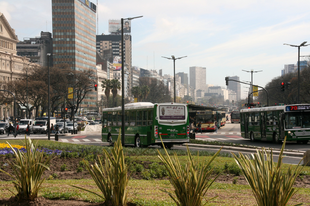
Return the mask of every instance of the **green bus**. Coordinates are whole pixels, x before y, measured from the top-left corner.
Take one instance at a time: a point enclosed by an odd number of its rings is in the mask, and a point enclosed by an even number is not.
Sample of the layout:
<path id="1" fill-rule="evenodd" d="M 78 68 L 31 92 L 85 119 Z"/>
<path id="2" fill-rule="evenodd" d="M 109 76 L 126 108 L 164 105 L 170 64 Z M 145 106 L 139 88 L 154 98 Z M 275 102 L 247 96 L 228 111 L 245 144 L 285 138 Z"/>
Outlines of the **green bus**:
<path id="1" fill-rule="evenodd" d="M 130 145 L 137 147 L 146 147 L 150 145 L 158 145 L 162 146 L 161 138 L 167 148 L 171 148 L 175 144 L 181 144 L 189 142 L 189 126 L 188 107 L 186 104 L 176 103 L 158 103 L 154 104 L 149 102 L 139 102 L 135 103 L 124 104 L 125 114 L 125 120 L 124 131 L 125 135 L 124 140 L 124 144 L 129 146 Z M 111 144 L 117 140 L 122 124 L 122 107 L 116 107 L 114 108 L 109 108 L 103 109 L 102 115 L 102 141 L 111 143 Z"/>
<path id="2" fill-rule="evenodd" d="M 306 104 L 293 104 L 295 105 L 276 106 L 264 107 L 245 109 L 240 109 L 240 121 L 241 134 L 243 138 L 249 138 L 251 141 L 260 140 L 272 141 L 276 143 L 279 143 L 283 141 L 286 136 L 287 141 L 296 141 L 299 143 L 307 143 L 310 139 L 310 105 Z"/>

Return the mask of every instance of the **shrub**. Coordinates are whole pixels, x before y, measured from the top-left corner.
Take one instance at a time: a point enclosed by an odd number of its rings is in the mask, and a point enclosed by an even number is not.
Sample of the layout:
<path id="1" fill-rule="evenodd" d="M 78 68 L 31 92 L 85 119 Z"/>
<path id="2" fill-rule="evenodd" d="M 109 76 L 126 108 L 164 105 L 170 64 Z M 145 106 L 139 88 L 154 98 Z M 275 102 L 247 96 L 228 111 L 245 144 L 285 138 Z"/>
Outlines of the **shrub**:
<path id="1" fill-rule="evenodd" d="M 127 204 L 127 192 L 126 188 L 128 184 L 128 169 L 125 163 L 125 158 L 121 141 L 120 136 L 120 132 L 119 135 L 118 140 L 114 143 L 114 147 L 111 151 L 111 156 L 106 149 L 103 150 L 103 154 L 105 162 L 106 163 L 102 164 L 101 158 L 98 157 L 98 165 L 96 161 L 94 165 L 86 164 L 86 169 L 88 170 L 100 191 L 101 191 L 102 195 L 86 189 L 76 186 L 72 185 L 73 187 L 81 189 L 89 192 L 96 195 L 105 200 L 106 205 L 121 206 Z"/>
<path id="2" fill-rule="evenodd" d="M 211 180 L 212 170 L 213 169 L 209 170 L 209 166 L 218 154 L 219 154 L 220 150 L 212 157 L 206 165 L 201 165 L 199 169 L 199 160 L 195 163 L 192 158 L 189 148 L 187 146 L 187 162 L 185 166 L 181 166 L 180 162 L 176 154 L 172 157 L 170 157 L 166 149 L 164 147 L 165 156 L 158 151 L 160 160 L 163 162 L 168 172 L 170 178 L 169 180 L 174 188 L 174 193 L 164 190 L 174 201 L 178 205 L 183 205 L 198 206 L 202 205 L 202 201 L 206 194 L 208 190 L 216 178 Z"/>
<path id="3" fill-rule="evenodd" d="M 239 177 L 234 177 L 232 182 L 233 184 L 237 184 L 238 178 Z"/>
<path id="4" fill-rule="evenodd" d="M 78 173 L 83 171 L 83 168 L 82 167 L 78 167 L 77 170 Z"/>
<path id="5" fill-rule="evenodd" d="M 229 165 L 227 170 L 230 174 L 234 174 L 238 176 L 241 174 L 241 169 L 239 168 L 237 164 L 233 164 L 233 163 Z"/>
<path id="6" fill-rule="evenodd" d="M 287 205 L 292 196 L 297 192 L 296 188 L 293 188 L 294 183 L 303 168 L 300 164 L 302 159 L 293 171 L 292 166 L 289 167 L 287 172 L 284 172 L 282 168 L 283 164 L 282 165 L 283 152 L 285 147 L 286 139 L 285 137 L 279 156 L 277 164 L 273 162 L 273 154 L 272 150 L 268 153 L 265 148 L 256 151 L 258 152 L 250 156 L 239 153 L 239 157 L 238 157 L 232 153 L 237 163 L 245 177 L 251 188 L 255 198 L 258 206 L 280 206 Z"/>
<path id="7" fill-rule="evenodd" d="M 54 179 L 57 179 L 59 177 L 58 174 L 54 173 L 51 175 Z"/>
<path id="8" fill-rule="evenodd" d="M 65 164 L 61 165 L 61 169 L 60 167 L 61 171 L 66 171 L 67 170 L 67 166 L 68 165 Z"/>
<path id="9" fill-rule="evenodd" d="M 143 165 L 139 164 L 136 164 L 135 169 L 136 172 L 142 172 L 144 169 Z"/>
<path id="10" fill-rule="evenodd" d="M 0 169 L 0 171 L 5 173 L 14 179 L 13 182 L 14 186 L 17 191 L 16 195 L 19 199 L 34 200 L 37 196 L 42 184 L 46 180 L 42 177 L 45 170 L 50 168 L 47 165 L 49 164 L 52 158 L 52 155 L 46 158 L 43 157 L 43 153 L 36 149 L 36 146 L 34 146 L 30 138 L 27 139 L 25 134 L 25 145 L 26 151 L 25 153 L 15 149 L 8 143 L 15 156 L 15 160 L 12 162 L 8 162 L 12 169 L 13 169 L 12 174 L 10 174 Z"/>
<path id="11" fill-rule="evenodd" d="M 151 178 L 151 174 L 149 170 L 143 170 L 141 174 L 143 179 L 150 180 Z"/>

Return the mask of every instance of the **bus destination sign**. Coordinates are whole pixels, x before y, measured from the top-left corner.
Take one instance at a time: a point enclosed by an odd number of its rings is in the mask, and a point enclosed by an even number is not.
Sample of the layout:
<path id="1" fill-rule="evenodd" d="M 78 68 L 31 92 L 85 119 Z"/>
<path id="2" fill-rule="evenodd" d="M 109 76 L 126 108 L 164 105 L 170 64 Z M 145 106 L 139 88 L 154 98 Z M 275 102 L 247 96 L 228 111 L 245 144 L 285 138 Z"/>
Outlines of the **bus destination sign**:
<path id="1" fill-rule="evenodd" d="M 185 107 L 183 106 L 169 106 L 163 105 L 159 107 L 160 111 L 160 115 L 159 116 L 161 120 L 184 120 L 185 118 Z"/>
<path id="2" fill-rule="evenodd" d="M 294 106 L 286 106 L 286 111 L 297 111 L 310 110 L 310 105 L 298 105 Z"/>

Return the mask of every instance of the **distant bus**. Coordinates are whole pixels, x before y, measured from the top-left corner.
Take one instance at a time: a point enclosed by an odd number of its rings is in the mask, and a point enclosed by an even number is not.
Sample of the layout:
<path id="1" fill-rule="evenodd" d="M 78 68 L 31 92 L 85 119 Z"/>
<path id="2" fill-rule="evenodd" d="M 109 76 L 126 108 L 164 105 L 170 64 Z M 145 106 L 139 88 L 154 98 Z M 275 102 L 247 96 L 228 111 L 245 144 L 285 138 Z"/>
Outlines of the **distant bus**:
<path id="1" fill-rule="evenodd" d="M 252 141 L 257 140 L 262 140 L 273 141 L 277 143 L 283 141 L 286 136 L 287 141 L 296 141 L 300 143 L 307 143 L 310 139 L 310 104 L 296 104 L 294 105 L 278 106 L 264 107 L 245 109 L 240 110 L 241 122 L 241 134 L 243 138 L 248 138 Z"/>
<path id="2" fill-rule="evenodd" d="M 189 126 L 188 107 L 186 104 L 174 103 L 161 103 L 155 104 L 147 102 L 139 102 L 133 103 L 125 104 L 125 130 L 124 145 L 133 145 L 136 147 L 140 147 L 152 145 L 158 145 L 162 146 L 160 135 L 166 147 L 170 148 L 175 144 L 181 144 L 189 142 Z M 109 108 L 103 109 L 102 116 L 102 141 L 111 143 L 117 140 L 122 124 L 122 107 L 116 107 L 114 108 Z"/>
<path id="3" fill-rule="evenodd" d="M 201 125 L 201 130 L 204 131 L 215 131 L 219 128 L 221 127 L 221 122 L 222 120 L 221 115 L 217 110 L 216 108 L 212 107 L 203 106 L 197 105 L 189 105 L 189 109 L 190 123 L 193 123 L 193 128 L 195 132 L 198 132 L 198 124 L 200 121 Z"/>
<path id="4" fill-rule="evenodd" d="M 231 123 L 240 123 L 240 112 L 238 111 L 232 111 L 231 114 Z"/>
<path id="5" fill-rule="evenodd" d="M 222 110 L 218 111 L 221 121 L 221 127 L 225 126 L 226 124 L 226 111 L 222 111 L 224 110 L 220 111 Z"/>

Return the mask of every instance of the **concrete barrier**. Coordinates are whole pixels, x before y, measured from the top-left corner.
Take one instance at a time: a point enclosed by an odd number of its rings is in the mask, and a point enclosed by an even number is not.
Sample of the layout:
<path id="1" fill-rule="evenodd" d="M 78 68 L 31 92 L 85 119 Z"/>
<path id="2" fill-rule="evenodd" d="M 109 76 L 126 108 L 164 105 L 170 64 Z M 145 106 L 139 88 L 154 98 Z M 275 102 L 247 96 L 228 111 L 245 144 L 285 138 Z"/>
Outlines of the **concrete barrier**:
<path id="1" fill-rule="evenodd" d="M 307 150 L 304 154 L 303 164 L 307 166 L 310 166 L 310 150 Z"/>

